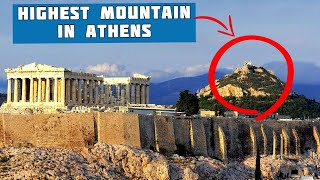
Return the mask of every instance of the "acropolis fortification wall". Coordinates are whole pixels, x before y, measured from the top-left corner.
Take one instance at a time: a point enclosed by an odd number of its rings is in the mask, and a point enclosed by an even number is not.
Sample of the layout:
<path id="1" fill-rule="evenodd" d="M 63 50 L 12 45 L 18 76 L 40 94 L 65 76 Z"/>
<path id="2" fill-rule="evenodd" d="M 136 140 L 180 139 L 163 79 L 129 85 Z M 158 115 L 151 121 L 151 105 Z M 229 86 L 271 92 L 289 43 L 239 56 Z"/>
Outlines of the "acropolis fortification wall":
<path id="1" fill-rule="evenodd" d="M 96 142 L 102 142 L 110 144 L 120 144 L 157 151 L 168 154 L 177 153 L 184 155 L 199 155 L 215 157 L 224 161 L 234 158 L 241 158 L 254 155 L 258 148 L 261 154 L 279 155 L 280 151 L 280 136 L 283 136 L 284 153 L 294 155 L 299 155 L 311 150 L 316 152 L 320 150 L 320 141 L 319 136 L 320 122 L 304 122 L 300 121 L 288 122 L 268 121 L 256 122 L 253 120 L 240 120 L 223 118 L 203 119 L 185 117 L 181 118 L 154 116 L 148 116 L 129 113 L 113 113 L 77 113 L 43 114 L 17 115 L 7 114 L 0 114 L 0 142 L 1 146 L 29 146 L 73 149 L 77 151 L 93 146 Z"/>

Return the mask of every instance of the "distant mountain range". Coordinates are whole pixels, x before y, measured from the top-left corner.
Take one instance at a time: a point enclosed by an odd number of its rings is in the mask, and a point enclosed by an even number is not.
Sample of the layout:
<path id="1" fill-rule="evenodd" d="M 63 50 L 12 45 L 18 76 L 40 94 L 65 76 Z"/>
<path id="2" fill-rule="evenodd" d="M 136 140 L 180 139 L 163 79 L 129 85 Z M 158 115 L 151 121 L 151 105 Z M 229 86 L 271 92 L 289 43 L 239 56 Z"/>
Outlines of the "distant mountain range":
<path id="1" fill-rule="evenodd" d="M 305 62 L 296 62 L 294 63 L 295 69 L 295 74 L 293 87 L 293 91 L 297 93 L 298 94 L 304 95 L 308 98 L 310 99 L 314 99 L 319 102 L 320 102 L 320 77 L 319 79 L 320 71 L 320 67 L 315 65 L 316 64 Z M 286 64 L 285 62 L 278 62 L 276 61 L 263 65 L 264 68 L 274 71 L 277 76 L 283 81 L 285 82 L 287 77 Z"/>
<path id="2" fill-rule="evenodd" d="M 151 83 L 150 86 L 150 99 L 151 103 L 167 105 L 171 105 L 175 104 L 179 97 L 179 93 L 184 90 L 188 90 L 193 93 L 195 93 L 202 88 L 208 84 L 208 74 L 203 74 L 203 75 L 192 77 L 186 77 L 178 78 L 167 81 L 160 83 Z M 223 77 L 224 75 L 228 73 L 227 70 L 216 71 L 216 77 L 219 79 Z"/>

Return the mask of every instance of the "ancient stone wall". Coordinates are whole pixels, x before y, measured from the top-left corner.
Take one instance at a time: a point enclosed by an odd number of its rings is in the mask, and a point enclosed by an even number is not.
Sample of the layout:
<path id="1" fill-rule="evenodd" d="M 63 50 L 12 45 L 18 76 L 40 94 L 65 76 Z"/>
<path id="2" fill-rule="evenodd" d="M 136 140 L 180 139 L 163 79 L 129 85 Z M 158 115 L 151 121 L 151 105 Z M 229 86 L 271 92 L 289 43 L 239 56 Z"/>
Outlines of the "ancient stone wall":
<path id="1" fill-rule="evenodd" d="M 100 113 L 99 112 L 97 121 L 98 137 L 98 142 L 103 142 L 109 144 L 117 144 L 126 145 L 138 148 L 143 148 L 140 137 L 140 130 L 139 115 L 137 114 L 115 113 Z"/>
<path id="2" fill-rule="evenodd" d="M 224 161 L 235 158 L 242 158 L 254 155 L 259 148 L 260 154 L 272 154 L 276 156 L 280 154 L 281 136 L 283 139 L 283 151 L 284 155 L 299 155 L 311 151 L 320 152 L 320 141 L 318 129 L 320 128 L 320 122 L 300 122 L 296 121 L 292 122 L 267 121 L 257 122 L 253 120 L 243 120 L 222 118 L 196 119 L 186 117 L 176 118 L 172 117 L 150 116 L 140 115 L 129 113 L 66 113 L 64 114 L 46 114 L 20 115 L 0 114 L 0 142 L 1 146 L 29 146 L 63 148 L 67 148 L 76 150 L 80 150 L 84 147 L 90 147 L 96 142 L 103 142 L 109 144 L 120 144 L 140 148 L 149 149 L 169 154 L 176 153 L 183 155 L 198 155 L 215 157 Z"/>
<path id="3" fill-rule="evenodd" d="M 0 137 L 2 146 L 27 146 L 48 147 L 69 148 L 77 150 L 86 147 L 94 145 L 94 114 L 54 114 L 50 115 L 46 114 L 28 115 L 17 115 L 1 114 L 1 133 Z"/>
<path id="4" fill-rule="evenodd" d="M 191 143 L 191 149 L 193 154 L 197 156 L 202 155 L 202 156 L 206 156 L 208 155 L 206 134 L 205 131 L 203 120 L 199 119 L 194 119 L 192 120 L 191 121 L 190 135 Z"/>
<path id="5" fill-rule="evenodd" d="M 190 130 L 190 119 L 186 118 L 180 118 L 178 119 L 173 119 L 173 125 L 174 129 L 175 141 L 177 149 L 177 154 L 178 152 L 181 156 L 182 155 L 192 154 L 191 149 Z"/>
<path id="6" fill-rule="evenodd" d="M 173 119 L 167 117 L 155 116 L 154 122 L 155 126 L 155 139 L 156 149 L 158 152 L 167 153 L 173 153 L 177 151 L 176 143 L 175 140 L 173 123 Z"/>

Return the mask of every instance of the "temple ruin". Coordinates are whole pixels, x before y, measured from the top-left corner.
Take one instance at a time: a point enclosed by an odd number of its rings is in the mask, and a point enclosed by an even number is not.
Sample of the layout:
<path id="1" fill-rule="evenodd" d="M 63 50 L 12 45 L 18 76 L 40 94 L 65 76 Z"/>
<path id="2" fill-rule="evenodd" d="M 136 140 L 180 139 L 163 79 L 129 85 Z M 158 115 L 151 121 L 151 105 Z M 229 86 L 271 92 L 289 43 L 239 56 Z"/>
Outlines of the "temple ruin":
<path id="1" fill-rule="evenodd" d="M 124 106 L 130 104 L 149 104 L 149 87 L 150 77 L 138 74 L 135 74 L 131 77 L 121 77 L 117 78 L 111 77 L 98 76 L 94 74 L 81 72 L 73 72 L 65 68 L 57 68 L 49 65 L 32 63 L 24 66 L 19 66 L 16 68 L 5 69 L 7 76 L 8 83 L 7 100 L 3 107 L 12 108 L 34 108 L 57 109 L 65 109 L 65 107 L 86 106 L 104 106 L 108 107 L 113 106 Z"/>

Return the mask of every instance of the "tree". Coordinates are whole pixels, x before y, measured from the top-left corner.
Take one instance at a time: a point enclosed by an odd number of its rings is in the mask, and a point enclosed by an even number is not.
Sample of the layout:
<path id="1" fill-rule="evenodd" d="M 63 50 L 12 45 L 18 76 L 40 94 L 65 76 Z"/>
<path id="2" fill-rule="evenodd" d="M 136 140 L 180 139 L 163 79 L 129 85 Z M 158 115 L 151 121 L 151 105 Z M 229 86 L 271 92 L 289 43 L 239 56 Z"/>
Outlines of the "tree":
<path id="1" fill-rule="evenodd" d="M 177 100 L 176 108 L 177 106 L 177 111 L 181 112 L 185 112 L 187 116 L 192 116 L 190 115 L 198 114 L 199 110 L 199 101 L 195 94 L 191 94 L 190 95 L 189 90 L 185 90 L 181 92 L 180 91 L 180 96 L 178 102 Z"/>

